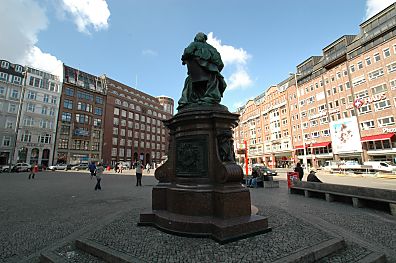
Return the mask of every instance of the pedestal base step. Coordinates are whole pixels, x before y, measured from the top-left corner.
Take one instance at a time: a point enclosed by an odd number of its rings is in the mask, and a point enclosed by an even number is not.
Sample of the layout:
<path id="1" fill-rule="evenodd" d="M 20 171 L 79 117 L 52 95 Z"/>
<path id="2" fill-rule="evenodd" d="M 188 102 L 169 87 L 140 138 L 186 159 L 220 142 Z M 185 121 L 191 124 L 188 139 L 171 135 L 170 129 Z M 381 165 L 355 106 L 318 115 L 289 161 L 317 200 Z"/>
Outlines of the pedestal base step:
<path id="1" fill-rule="evenodd" d="M 224 219 L 206 216 L 188 216 L 176 214 L 161 210 L 155 210 L 140 214 L 140 221 L 138 222 L 138 226 L 153 226 L 165 232 L 181 236 L 202 237 L 209 237 L 221 244 L 227 243 L 248 237 L 272 231 L 268 224 L 268 219 L 265 217 L 257 215 L 246 216 L 229 219 Z"/>

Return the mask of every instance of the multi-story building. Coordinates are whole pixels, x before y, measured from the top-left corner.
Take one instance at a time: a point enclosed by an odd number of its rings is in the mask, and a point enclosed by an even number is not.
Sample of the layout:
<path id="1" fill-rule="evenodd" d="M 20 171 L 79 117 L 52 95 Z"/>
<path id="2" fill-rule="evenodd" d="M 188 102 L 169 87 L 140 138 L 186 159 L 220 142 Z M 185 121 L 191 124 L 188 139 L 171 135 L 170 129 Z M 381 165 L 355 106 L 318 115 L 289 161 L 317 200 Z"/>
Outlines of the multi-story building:
<path id="1" fill-rule="evenodd" d="M 359 34 L 343 36 L 324 48 L 322 56 L 313 56 L 297 65 L 297 72 L 276 87 L 280 90 L 284 90 L 284 95 L 269 95 L 277 89 L 271 86 L 261 97 L 266 98 L 254 103 L 250 101 L 237 112 L 241 114 L 240 125 L 235 131 L 236 141 L 249 140 L 248 150 L 250 161 L 254 163 L 263 161 L 270 166 L 282 166 L 282 160 L 302 160 L 312 166 L 318 166 L 327 160 L 357 160 L 361 162 L 371 160 L 387 160 L 396 161 L 395 122 L 396 106 L 396 3 L 361 24 Z M 280 159 L 276 158 L 280 149 L 288 153 L 289 141 L 292 147 L 291 157 L 287 154 Z M 265 140 L 259 142 L 250 136 L 261 137 L 256 132 L 261 129 L 261 135 Z M 256 155 L 254 150 L 264 143 L 264 151 Z M 285 117 L 276 108 L 280 108 L 286 105 Z M 257 122 L 258 115 L 264 115 L 264 121 Z M 250 123 L 249 132 L 244 126 L 246 122 Z M 239 143 L 236 148 L 243 148 Z M 267 116 L 269 123 L 265 123 Z M 252 121 L 252 116 L 257 120 Z M 267 155 L 271 156 L 268 160 Z"/>
<path id="2" fill-rule="evenodd" d="M 13 158 L 16 146 L 16 141 L 18 129 L 17 126 L 17 122 L 19 122 L 21 109 L 20 108 L 22 100 L 22 94 L 24 79 L 24 67 L 21 65 L 11 63 L 5 60 L 0 60 L 0 147 L 0 165 L 6 165 L 13 161 Z"/>
<path id="3" fill-rule="evenodd" d="M 105 77 L 106 88 L 107 92 L 106 107 L 106 115 L 104 121 L 103 162 L 110 164 L 114 164 L 121 161 L 131 164 L 140 159 L 144 164 L 148 163 L 152 164 L 154 163 L 159 164 L 166 154 L 168 141 L 168 133 L 161 120 L 172 118 L 174 105 L 173 99 L 163 96 L 156 98 L 107 77 Z"/>
<path id="4" fill-rule="evenodd" d="M 54 152 L 54 146 L 61 87 L 59 77 L 43 71 L 29 67 L 25 67 L 2 60 L 1 65 L 0 79 L 1 83 L 0 90 L 0 114 L 1 118 L 0 122 L 4 125 L 0 128 L 2 151 L 0 160 L 1 164 L 22 162 L 42 164 L 44 166 L 51 164 Z"/>
<path id="5" fill-rule="evenodd" d="M 68 66 L 64 65 L 63 85 L 59 111 L 57 141 L 55 159 L 54 163 L 67 163 L 74 164 L 91 161 L 102 161 L 102 155 L 103 134 L 106 96 L 104 81 L 102 77 L 98 77 Z"/>
<path id="6" fill-rule="evenodd" d="M 57 121 L 61 90 L 61 84 L 58 76 L 36 69 L 30 67 L 26 67 L 26 81 L 23 86 L 22 98 L 23 96 L 19 126 L 18 124 L 17 155 L 13 162 L 26 162 L 32 164 L 36 163 L 45 166 L 52 164 L 53 160 L 55 145 L 55 140 L 57 128 Z"/>

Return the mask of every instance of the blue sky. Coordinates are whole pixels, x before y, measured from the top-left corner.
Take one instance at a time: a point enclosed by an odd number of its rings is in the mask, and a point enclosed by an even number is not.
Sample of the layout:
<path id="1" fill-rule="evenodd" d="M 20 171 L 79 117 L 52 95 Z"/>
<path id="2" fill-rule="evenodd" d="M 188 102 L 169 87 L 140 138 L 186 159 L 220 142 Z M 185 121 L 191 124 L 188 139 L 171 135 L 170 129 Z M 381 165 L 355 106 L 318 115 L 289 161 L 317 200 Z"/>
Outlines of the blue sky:
<path id="1" fill-rule="evenodd" d="M 203 32 L 209 35 L 209 42 L 219 50 L 225 63 L 223 73 L 228 85 L 222 103 L 232 111 L 267 89 L 287 78 L 289 72 L 294 72 L 297 65 L 312 55 L 321 55 L 324 47 L 345 34 L 357 34 L 361 22 L 394 2 L 393 0 L 280 0 L 276 1 L 250 0 L 240 1 L 234 0 L 200 1 L 184 0 L 29 0 L 0 0 L 0 54 L 0 58 L 9 60 L 15 63 L 26 64 L 59 74 L 61 62 L 95 75 L 107 74 L 107 76 L 155 96 L 166 95 L 174 98 L 176 106 L 181 93 L 186 75 L 186 67 L 181 64 L 180 58 L 184 49 L 193 39 L 197 32 Z"/>

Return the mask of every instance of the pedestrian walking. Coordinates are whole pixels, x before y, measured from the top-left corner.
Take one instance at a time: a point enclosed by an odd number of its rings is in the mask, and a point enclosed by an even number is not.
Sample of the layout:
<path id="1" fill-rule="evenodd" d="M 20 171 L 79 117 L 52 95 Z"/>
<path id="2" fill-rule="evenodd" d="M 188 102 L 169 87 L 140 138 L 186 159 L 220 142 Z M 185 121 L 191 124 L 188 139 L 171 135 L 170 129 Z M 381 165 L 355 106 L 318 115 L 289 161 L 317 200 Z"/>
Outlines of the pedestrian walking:
<path id="1" fill-rule="evenodd" d="M 101 163 L 97 163 L 99 164 L 96 167 L 95 174 L 97 182 L 95 186 L 95 191 L 97 190 L 101 190 L 101 181 L 104 169 Z"/>
<path id="2" fill-rule="evenodd" d="M 123 167 L 122 163 L 119 163 L 118 166 L 118 173 L 122 173 Z"/>
<path id="3" fill-rule="evenodd" d="M 147 172 L 150 173 L 150 169 L 151 167 L 149 163 L 147 163 L 146 166 Z"/>
<path id="4" fill-rule="evenodd" d="M 36 162 L 35 164 L 31 166 L 30 171 L 30 173 L 28 179 L 32 179 L 30 178 L 34 179 L 36 173 L 38 173 L 38 166 Z"/>
<path id="5" fill-rule="evenodd" d="M 299 174 L 299 180 L 302 181 L 304 173 L 304 172 L 303 168 L 302 168 L 300 163 L 298 162 L 294 170 L 296 172 Z"/>
<path id="6" fill-rule="evenodd" d="M 91 174 L 91 179 L 92 179 L 94 175 L 95 177 L 95 173 L 97 166 L 96 168 L 95 162 L 92 161 L 89 165 L 88 167 Z"/>
<path id="7" fill-rule="evenodd" d="M 137 181 L 136 182 L 136 186 L 142 186 L 141 180 L 142 178 L 142 169 L 144 168 L 140 161 L 138 161 L 136 165 L 136 177 Z"/>

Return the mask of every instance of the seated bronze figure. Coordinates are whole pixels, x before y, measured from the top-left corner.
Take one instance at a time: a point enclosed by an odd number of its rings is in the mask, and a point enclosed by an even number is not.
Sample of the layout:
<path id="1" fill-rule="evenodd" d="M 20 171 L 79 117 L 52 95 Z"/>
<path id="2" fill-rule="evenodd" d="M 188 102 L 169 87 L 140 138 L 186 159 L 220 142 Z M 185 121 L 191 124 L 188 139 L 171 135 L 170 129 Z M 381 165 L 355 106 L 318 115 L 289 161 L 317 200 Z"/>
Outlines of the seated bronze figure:
<path id="1" fill-rule="evenodd" d="M 198 33 L 195 37 L 193 42 L 185 49 L 181 59 L 183 65 L 187 65 L 188 71 L 188 75 L 185 81 L 184 88 L 182 92 L 182 96 L 179 101 L 178 110 L 188 105 L 200 104 L 209 105 L 219 104 L 223 95 L 226 85 L 224 78 L 220 73 L 224 66 L 219 52 L 214 47 L 207 43 L 206 44 L 207 36 L 203 33 Z"/>

